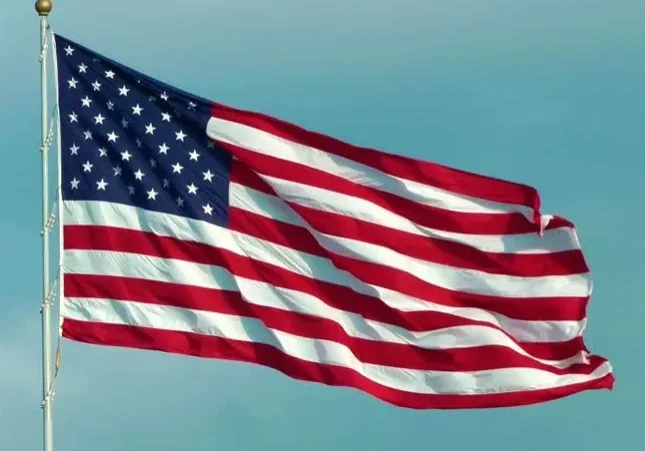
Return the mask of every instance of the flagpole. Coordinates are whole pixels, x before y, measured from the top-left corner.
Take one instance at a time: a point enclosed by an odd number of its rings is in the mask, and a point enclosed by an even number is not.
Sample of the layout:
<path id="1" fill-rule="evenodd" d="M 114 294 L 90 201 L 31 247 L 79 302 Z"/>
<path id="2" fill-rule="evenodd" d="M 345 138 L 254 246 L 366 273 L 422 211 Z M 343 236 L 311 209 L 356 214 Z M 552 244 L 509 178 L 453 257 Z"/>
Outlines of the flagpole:
<path id="1" fill-rule="evenodd" d="M 41 232 L 42 238 L 42 287 L 43 301 L 41 310 L 42 322 L 42 387 L 43 399 L 42 403 L 43 417 L 43 451 L 53 451 L 52 404 L 52 377 L 51 354 L 51 311 L 49 264 L 49 229 L 48 225 L 49 217 L 49 163 L 48 159 L 49 143 L 48 117 L 49 113 L 47 93 L 48 84 L 47 73 L 47 44 L 48 18 L 53 6 L 51 0 L 36 0 L 35 8 L 40 18 L 40 26 L 41 52 L 40 56 L 41 74 L 41 146 L 42 168 L 42 228 Z"/>

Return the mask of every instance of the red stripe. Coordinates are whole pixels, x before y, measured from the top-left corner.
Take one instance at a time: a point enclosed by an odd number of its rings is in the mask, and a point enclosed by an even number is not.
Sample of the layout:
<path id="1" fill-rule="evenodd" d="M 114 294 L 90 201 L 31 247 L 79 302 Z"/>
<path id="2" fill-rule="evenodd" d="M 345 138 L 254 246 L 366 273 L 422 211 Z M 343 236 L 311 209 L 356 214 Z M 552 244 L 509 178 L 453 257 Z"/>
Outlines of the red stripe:
<path id="1" fill-rule="evenodd" d="M 147 328 L 78 321 L 65 319 L 62 326 L 62 334 L 65 338 L 87 343 L 162 351 L 171 353 L 254 363 L 275 369 L 293 378 L 305 381 L 317 382 L 332 386 L 342 386 L 355 388 L 391 404 L 403 407 L 420 409 L 425 408 L 447 409 L 484 408 L 524 405 L 543 402 L 574 394 L 584 390 L 613 388 L 614 378 L 611 373 L 599 379 L 563 387 L 499 394 L 477 394 L 443 395 L 417 394 L 385 387 L 348 368 L 305 361 L 288 355 L 273 347 L 263 344 L 246 342 L 196 334 Z M 597 359 L 596 365 L 602 364 L 602 359 Z"/>
<path id="2" fill-rule="evenodd" d="M 470 307 L 498 313 L 511 318 L 531 320 L 557 321 L 566 320 L 580 320 L 586 317 L 587 297 L 553 297 L 543 298 L 537 297 L 512 299 L 450 290 L 434 285 L 404 271 L 396 268 L 388 268 L 351 258 L 338 256 L 334 254 L 331 260 L 338 267 L 350 270 L 353 275 L 362 281 L 377 286 L 381 286 L 410 296 L 448 306 L 459 307 Z"/>
<path id="3" fill-rule="evenodd" d="M 502 345 L 484 345 L 468 348 L 428 349 L 410 344 L 404 344 L 358 338 L 349 335 L 338 323 L 326 318 L 254 304 L 245 300 L 239 292 L 131 278 L 89 275 L 67 275 L 65 277 L 65 297 L 108 299 L 138 302 L 214 312 L 257 319 L 269 328 L 308 338 L 333 341 L 345 345 L 361 362 L 410 369 L 444 371 L 475 371 L 511 367 L 535 368 L 558 374 L 590 374 L 592 370 L 590 364 L 574 364 L 563 370 L 537 361 Z"/>
<path id="4" fill-rule="evenodd" d="M 231 169 L 230 178 L 230 183 L 237 183 L 260 192 L 278 197 L 279 197 L 273 188 L 248 166 L 238 160 L 233 160 Z M 545 228 L 545 230 L 551 230 L 565 227 L 570 228 L 574 228 L 574 224 L 568 220 L 559 216 L 554 216 L 552 218 Z"/>
<path id="5" fill-rule="evenodd" d="M 347 217 L 342 215 L 320 211 L 313 208 L 290 204 L 292 208 L 304 218 L 307 223 L 320 232 L 341 237 L 377 244 L 411 257 L 459 268 L 473 269 L 493 274 L 502 274 L 529 277 L 581 274 L 589 271 L 582 254 L 581 250 L 571 250 L 559 252 L 532 254 L 485 252 L 468 245 L 458 242 L 416 235 L 392 229 L 382 225 Z"/>
<path id="6" fill-rule="evenodd" d="M 533 298 L 511 299 L 448 290 L 428 283 L 401 270 L 365 262 L 328 252 L 327 256 L 337 268 L 346 270 L 363 282 L 390 289 L 418 298 L 448 306 L 477 308 L 491 312 L 496 312 L 513 319 L 540 321 L 578 321 L 585 318 L 587 298 Z M 275 274 L 270 283 L 288 288 L 294 287 L 298 279 L 305 277 L 267 263 L 246 258 L 225 250 L 200 243 L 180 240 L 139 231 L 100 226 L 64 226 L 65 249 L 101 249 L 142 254 L 225 267 L 241 277 L 248 273 L 251 278 L 257 278 L 253 267 L 270 268 L 269 272 Z M 275 237 L 279 230 L 252 228 L 248 226 L 245 232 L 262 238 Z M 323 292 L 316 297 L 327 298 Z M 278 239 L 289 240 L 288 236 Z M 262 277 L 255 280 L 268 280 Z"/>
<path id="7" fill-rule="evenodd" d="M 295 143 L 314 148 L 361 163 L 389 174 L 464 195 L 497 202 L 523 205 L 533 209 L 537 213 L 540 209 L 540 199 L 536 189 L 526 185 L 472 173 L 429 162 L 393 154 L 373 149 L 355 146 L 323 134 L 310 131 L 291 123 L 259 113 L 237 109 L 226 105 L 214 103 L 212 111 L 213 117 L 243 124 L 267 132 Z"/>
<path id="8" fill-rule="evenodd" d="M 274 189 L 256 173 L 252 171 L 250 167 L 236 159 L 232 161 L 230 176 L 230 183 L 237 183 L 253 189 L 259 192 L 275 196 L 278 196 Z"/>
<path id="9" fill-rule="evenodd" d="M 580 250 L 535 254 L 501 253 L 485 252 L 461 243 L 440 239 L 420 236 L 400 231 L 384 226 L 336 214 L 288 203 L 289 207 L 295 211 L 315 230 L 321 233 L 379 245 L 410 257 L 457 268 L 471 269 L 489 273 L 525 277 L 552 276 L 581 274 L 589 271 L 582 254 Z M 262 238 L 306 252 L 326 257 L 327 252 L 323 250 L 311 233 L 303 227 L 279 222 L 267 217 L 233 207 L 229 211 L 229 223 L 231 229 L 249 233 L 247 230 L 261 231 L 265 228 L 270 229 L 275 233 L 263 234 Z"/>
<path id="10" fill-rule="evenodd" d="M 482 235 L 500 235 L 539 232 L 539 226 L 520 213 L 474 213 L 458 212 L 423 204 L 389 193 L 354 183 L 341 177 L 299 164 L 247 150 L 229 143 L 217 143 L 240 160 L 259 176 L 265 175 L 355 197 L 368 201 L 421 226 L 458 233 Z M 279 189 L 274 187 L 275 192 L 280 196 Z"/>

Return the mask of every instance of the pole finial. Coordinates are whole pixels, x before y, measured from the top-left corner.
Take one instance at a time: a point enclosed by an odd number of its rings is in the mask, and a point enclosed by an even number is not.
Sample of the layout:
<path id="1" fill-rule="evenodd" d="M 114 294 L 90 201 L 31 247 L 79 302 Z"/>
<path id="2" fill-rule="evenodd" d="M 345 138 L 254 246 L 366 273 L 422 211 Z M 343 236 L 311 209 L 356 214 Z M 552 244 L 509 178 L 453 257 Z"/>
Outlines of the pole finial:
<path id="1" fill-rule="evenodd" d="M 48 16 L 50 13 L 53 7 L 52 1 L 50 0 L 37 0 L 35 3 L 35 8 L 37 12 L 40 16 Z"/>

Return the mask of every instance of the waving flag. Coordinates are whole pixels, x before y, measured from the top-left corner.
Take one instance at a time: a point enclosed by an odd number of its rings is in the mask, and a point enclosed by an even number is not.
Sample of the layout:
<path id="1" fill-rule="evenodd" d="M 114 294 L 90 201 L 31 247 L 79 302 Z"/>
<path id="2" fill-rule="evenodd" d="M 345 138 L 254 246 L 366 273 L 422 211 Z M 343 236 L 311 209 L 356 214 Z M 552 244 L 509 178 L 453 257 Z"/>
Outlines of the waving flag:
<path id="1" fill-rule="evenodd" d="M 349 144 L 267 116 L 214 103 L 155 80 L 62 37 L 55 36 L 60 119 L 63 298 L 61 302 L 62 336 L 81 342 L 152 350 L 264 364 L 297 379 L 357 388 L 387 402 L 411 408 L 472 408 L 520 405 L 550 400 L 590 389 L 611 388 L 614 380 L 609 362 L 588 352 L 582 339 L 592 282 L 573 225 L 563 218 L 541 215 L 539 197 L 533 188 Z"/>

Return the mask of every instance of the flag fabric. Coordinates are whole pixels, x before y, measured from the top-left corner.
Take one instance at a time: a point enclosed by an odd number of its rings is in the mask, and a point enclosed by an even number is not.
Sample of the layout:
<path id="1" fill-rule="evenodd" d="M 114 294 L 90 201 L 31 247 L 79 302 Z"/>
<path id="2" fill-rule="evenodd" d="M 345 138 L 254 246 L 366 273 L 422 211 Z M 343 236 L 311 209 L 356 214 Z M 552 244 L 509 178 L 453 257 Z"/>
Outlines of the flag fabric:
<path id="1" fill-rule="evenodd" d="M 588 351 L 582 339 L 592 282 L 573 224 L 562 217 L 541 215 L 539 194 L 531 187 L 350 144 L 268 116 L 215 103 L 165 84 L 56 34 L 55 44 L 60 136 L 62 266 L 61 335 L 82 342 L 248 362 L 271 367 L 297 379 L 358 389 L 389 403 L 410 408 L 478 408 L 511 406 L 542 402 L 593 389 L 612 388 L 614 379 L 609 361 Z"/>

